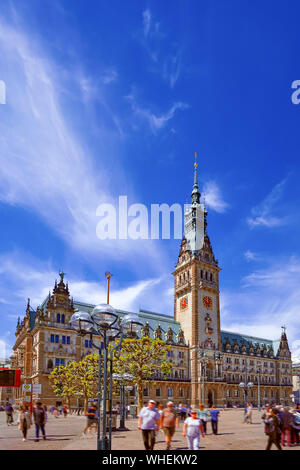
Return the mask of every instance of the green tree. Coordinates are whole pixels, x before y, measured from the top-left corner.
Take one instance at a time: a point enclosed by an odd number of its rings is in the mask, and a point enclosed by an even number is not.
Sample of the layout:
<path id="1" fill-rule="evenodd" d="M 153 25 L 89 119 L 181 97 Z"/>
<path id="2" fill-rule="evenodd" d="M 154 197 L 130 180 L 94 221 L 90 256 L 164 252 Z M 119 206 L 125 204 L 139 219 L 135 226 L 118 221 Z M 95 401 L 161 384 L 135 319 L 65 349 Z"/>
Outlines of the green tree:
<path id="1" fill-rule="evenodd" d="M 79 362 L 73 362 L 73 372 L 75 380 L 74 392 L 78 395 L 81 394 L 84 399 L 84 411 L 86 411 L 88 407 L 88 402 L 89 398 L 96 398 L 98 393 L 98 365 L 99 363 L 98 354 L 89 354 L 84 359 Z"/>
<path id="2" fill-rule="evenodd" d="M 61 397 L 66 399 L 68 408 L 70 409 L 71 403 L 70 399 L 74 396 L 75 390 L 76 381 L 74 373 L 74 363 L 70 363 L 69 365 L 65 366 L 60 366 L 52 371 L 49 377 L 50 382 L 51 380 L 53 390 L 56 396 Z"/>
<path id="3" fill-rule="evenodd" d="M 121 349 L 117 349 L 114 354 L 114 372 L 123 374 L 127 373 L 133 376 L 131 384 L 137 387 L 138 403 L 139 411 L 142 407 L 143 401 L 143 388 L 146 384 L 153 383 L 153 380 L 158 376 L 166 379 L 168 375 L 172 370 L 172 364 L 167 361 L 167 352 L 171 350 L 171 347 L 166 345 L 166 343 L 158 339 L 153 340 L 147 336 L 140 339 L 126 339 L 122 341 Z"/>

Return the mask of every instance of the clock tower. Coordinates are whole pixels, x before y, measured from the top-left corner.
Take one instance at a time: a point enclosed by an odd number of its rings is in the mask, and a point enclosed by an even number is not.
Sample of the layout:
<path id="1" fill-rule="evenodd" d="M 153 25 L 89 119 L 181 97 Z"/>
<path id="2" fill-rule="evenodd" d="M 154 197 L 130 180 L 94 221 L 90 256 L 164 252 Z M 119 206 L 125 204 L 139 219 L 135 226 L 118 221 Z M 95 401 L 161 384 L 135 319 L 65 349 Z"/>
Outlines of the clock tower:
<path id="1" fill-rule="evenodd" d="M 207 231 L 207 213 L 205 205 L 201 203 L 201 195 L 199 191 L 197 177 L 197 162 L 194 167 L 194 184 L 191 196 L 192 202 L 186 209 L 184 219 L 185 228 L 178 259 L 174 273 L 175 294 L 174 299 L 174 319 L 180 322 L 184 335 L 190 346 L 191 354 L 192 404 L 199 403 L 199 393 L 198 384 L 200 372 L 199 359 L 201 354 L 212 358 L 212 371 L 214 367 L 214 361 L 221 349 L 219 290 L 219 271 L 218 262 L 215 258 Z"/>

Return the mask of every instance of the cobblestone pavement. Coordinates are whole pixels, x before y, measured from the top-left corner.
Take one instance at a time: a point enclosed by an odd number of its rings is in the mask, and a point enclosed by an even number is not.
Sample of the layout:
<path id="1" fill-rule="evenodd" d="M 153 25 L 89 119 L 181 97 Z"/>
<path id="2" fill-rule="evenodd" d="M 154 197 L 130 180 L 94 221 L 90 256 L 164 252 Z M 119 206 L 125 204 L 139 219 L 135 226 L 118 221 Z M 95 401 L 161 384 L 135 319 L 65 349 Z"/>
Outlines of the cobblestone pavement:
<path id="1" fill-rule="evenodd" d="M 5 412 L 0 412 L 0 450 L 30 450 L 35 449 L 46 450 L 96 450 L 96 435 L 82 436 L 82 431 L 85 425 L 85 418 L 81 416 L 72 416 L 56 418 L 50 415 L 46 427 L 47 440 L 34 441 L 34 425 L 29 429 L 27 441 L 23 442 L 21 433 L 17 425 L 7 426 L 5 420 Z M 219 434 L 215 436 L 211 432 L 211 426 L 208 422 L 208 434 L 200 443 L 201 450 L 261 450 L 265 448 L 267 439 L 264 433 L 264 428 L 259 413 L 256 409 L 253 414 L 253 424 L 243 424 L 243 410 L 222 410 L 219 425 Z M 142 450 L 143 446 L 141 432 L 137 430 L 137 420 L 129 418 L 125 423 L 129 430 L 122 432 L 113 432 L 112 445 L 112 450 Z M 172 449 L 182 450 L 186 449 L 186 442 L 182 435 L 182 422 L 176 431 L 173 440 Z M 161 430 L 157 434 L 155 450 L 165 450 L 164 434 Z M 300 450 L 299 447 L 284 447 L 285 450 Z"/>

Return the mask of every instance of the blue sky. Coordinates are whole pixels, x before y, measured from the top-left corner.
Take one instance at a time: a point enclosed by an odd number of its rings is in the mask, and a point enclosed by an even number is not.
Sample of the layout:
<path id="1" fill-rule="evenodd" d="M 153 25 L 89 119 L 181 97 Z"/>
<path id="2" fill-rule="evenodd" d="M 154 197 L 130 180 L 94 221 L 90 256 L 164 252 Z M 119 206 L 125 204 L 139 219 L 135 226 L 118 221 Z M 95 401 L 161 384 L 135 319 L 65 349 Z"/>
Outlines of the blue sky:
<path id="1" fill-rule="evenodd" d="M 0 7 L 0 79 L 6 83 L 6 105 L 0 105 L 0 315 L 0 356 L 8 355 L 13 344 L 17 318 L 24 315 L 28 296 L 34 308 L 52 288 L 60 269 L 64 269 L 74 298 L 92 302 L 105 302 L 105 271 L 112 271 L 111 305 L 130 310 L 142 308 L 173 315 L 173 272 L 180 244 L 180 240 L 99 240 L 96 236 L 96 207 L 105 202 L 116 204 L 119 195 L 128 195 L 128 204 L 189 203 L 193 180 L 193 154 L 198 152 L 200 193 L 205 194 L 208 211 L 208 232 L 221 268 L 221 328 L 274 339 L 279 338 L 284 323 L 295 359 L 300 357 L 300 251 L 298 127 L 300 120 L 300 107 L 291 103 L 292 82 L 300 78 L 298 15 L 300 8 L 296 1 L 289 2 L 224 0 L 188 1 L 112 1 L 2 0 Z"/>

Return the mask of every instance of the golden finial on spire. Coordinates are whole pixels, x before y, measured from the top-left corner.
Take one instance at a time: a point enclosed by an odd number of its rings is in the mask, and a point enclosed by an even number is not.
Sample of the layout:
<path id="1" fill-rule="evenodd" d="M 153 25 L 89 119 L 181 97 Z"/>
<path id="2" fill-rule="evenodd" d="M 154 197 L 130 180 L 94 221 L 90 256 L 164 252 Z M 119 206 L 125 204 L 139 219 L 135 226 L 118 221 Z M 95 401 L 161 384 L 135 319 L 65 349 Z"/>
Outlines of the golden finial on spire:
<path id="1" fill-rule="evenodd" d="M 195 154 L 195 161 L 194 166 L 196 169 L 198 165 L 196 161 L 197 157 L 197 153 L 195 151 L 194 156 Z"/>

